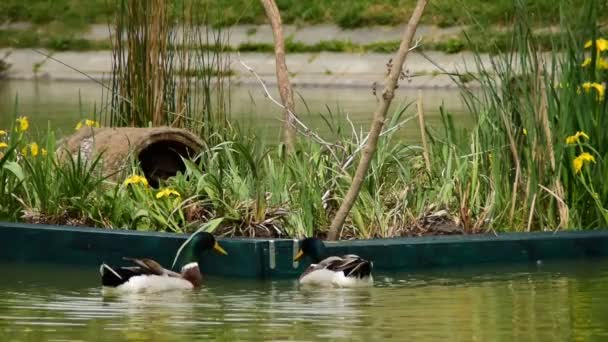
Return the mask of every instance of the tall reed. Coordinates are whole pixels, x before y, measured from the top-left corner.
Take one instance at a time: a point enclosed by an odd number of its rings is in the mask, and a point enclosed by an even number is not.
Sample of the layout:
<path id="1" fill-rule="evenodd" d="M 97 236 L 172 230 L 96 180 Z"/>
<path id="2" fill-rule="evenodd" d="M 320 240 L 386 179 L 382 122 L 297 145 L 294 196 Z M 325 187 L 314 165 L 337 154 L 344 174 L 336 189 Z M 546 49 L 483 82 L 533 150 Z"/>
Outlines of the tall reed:
<path id="1" fill-rule="evenodd" d="M 485 63 L 481 54 L 475 54 L 476 63 L 474 73 L 481 87 L 479 91 L 471 91 L 461 84 L 463 99 L 476 120 L 473 129 L 464 135 L 457 132 L 447 115 L 443 125 L 449 148 L 443 143 L 436 145 L 434 153 L 446 156 L 443 160 L 444 191 L 455 195 L 463 222 L 472 226 L 488 225 L 498 230 L 538 230 L 568 228 L 593 228 L 608 225 L 608 190 L 605 180 L 608 175 L 608 135 L 604 132 L 607 122 L 605 89 L 607 78 L 608 54 L 594 43 L 585 48 L 585 41 L 595 42 L 600 36 L 600 14 L 606 10 L 606 2 L 588 0 L 575 12 L 561 13 L 560 35 L 552 43 L 552 52 L 540 53 L 538 35 L 529 19 L 528 9 L 523 1 L 516 1 L 516 15 L 513 19 L 514 28 L 508 48 L 503 54 L 487 56 L 489 63 Z M 596 82 L 591 87 L 584 82 Z"/>
<path id="2" fill-rule="evenodd" d="M 229 118 L 230 74 L 230 58 L 226 51 L 228 34 L 224 31 L 193 23 L 206 23 L 214 10 L 207 5 L 205 9 L 192 7 L 199 2 L 192 0 L 181 1 L 179 6 L 168 0 L 118 0 L 118 9 L 112 30 L 112 47 L 113 51 L 111 107 L 106 116 L 106 123 L 113 126 L 154 126 L 165 125 L 188 128 L 206 137 L 226 126 Z"/>

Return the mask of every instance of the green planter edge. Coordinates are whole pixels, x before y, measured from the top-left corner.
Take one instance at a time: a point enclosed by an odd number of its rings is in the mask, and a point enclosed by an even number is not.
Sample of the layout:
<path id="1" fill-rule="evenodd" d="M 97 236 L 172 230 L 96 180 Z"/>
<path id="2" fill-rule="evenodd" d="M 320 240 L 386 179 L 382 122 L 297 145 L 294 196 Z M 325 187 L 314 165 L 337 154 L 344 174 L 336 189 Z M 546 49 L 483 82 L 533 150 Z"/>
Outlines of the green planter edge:
<path id="1" fill-rule="evenodd" d="M 356 254 L 373 261 L 375 270 L 381 272 L 407 272 L 440 267 L 457 267 L 496 263 L 535 263 L 539 261 L 595 258 L 608 256 L 608 230 L 515 233 L 396 238 L 326 242 L 330 254 Z M 153 258 L 168 268 L 171 264 L 176 251 L 189 235 L 183 234 L 133 231 L 0 222 L 0 263 L 40 263 L 92 267 L 97 267 L 103 262 L 114 264 L 125 264 L 124 256 Z M 292 260 L 298 248 L 298 240 L 280 239 L 218 238 L 219 243 L 228 251 L 229 256 L 219 256 L 211 253 L 205 254 L 199 262 L 204 273 L 217 276 L 266 279 L 297 277 L 310 262 L 305 259 L 298 263 Z"/>

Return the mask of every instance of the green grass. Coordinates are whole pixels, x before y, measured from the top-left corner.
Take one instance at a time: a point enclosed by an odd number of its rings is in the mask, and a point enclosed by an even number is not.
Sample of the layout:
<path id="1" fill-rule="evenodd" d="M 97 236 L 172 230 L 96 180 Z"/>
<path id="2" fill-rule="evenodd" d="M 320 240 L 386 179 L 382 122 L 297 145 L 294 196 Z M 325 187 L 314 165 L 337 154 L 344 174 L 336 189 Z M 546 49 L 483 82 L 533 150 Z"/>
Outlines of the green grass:
<path id="1" fill-rule="evenodd" d="M 29 48 L 41 47 L 57 51 L 77 51 L 106 50 L 112 48 L 109 41 L 90 40 L 82 39 L 73 34 L 53 33 L 40 33 L 30 30 L 0 30 L 0 47 Z M 418 49 L 429 51 L 439 51 L 451 54 L 466 51 L 474 51 L 482 53 L 498 53 L 508 51 L 513 32 L 509 32 L 490 30 L 470 30 L 457 36 L 443 38 L 435 41 L 423 41 L 423 45 Z M 332 40 L 325 40 L 312 44 L 308 44 L 288 39 L 286 43 L 286 52 L 291 53 L 310 53 L 323 52 L 356 53 L 370 52 L 391 54 L 398 50 L 400 41 L 381 41 L 365 44 L 358 44 L 350 41 Z M 243 43 L 237 46 L 221 46 L 222 51 L 259 52 L 274 53 L 274 46 L 270 43 Z M 552 42 L 561 35 L 557 33 L 537 34 L 537 47 L 544 51 L 550 51 L 553 47 Z M 195 49 L 218 50 L 218 45 L 207 46 L 203 45 L 193 45 L 188 48 Z"/>
<path id="2" fill-rule="evenodd" d="M 36 30 L 15 30 L 10 29 L 6 30 L 0 30 L 0 47 L 27 48 L 44 48 L 57 51 L 79 51 L 106 50 L 110 49 L 110 42 L 106 41 L 96 41 L 79 38 L 74 34 L 70 34 L 39 32 Z"/>
<path id="3" fill-rule="evenodd" d="M 278 0 L 277 4 L 281 12 L 284 23 L 302 25 L 309 24 L 332 23 L 347 28 L 361 27 L 371 25 L 396 25 L 405 23 L 415 5 L 415 0 L 309 0 L 305 1 L 293 0 Z M 58 22 L 75 29 L 80 29 L 91 23 L 102 23 L 107 21 L 115 12 L 118 7 L 115 0 L 90 0 L 86 1 L 70 0 L 5 0 L 0 3 L 0 22 L 9 21 L 25 21 L 37 24 L 47 24 L 53 22 Z M 509 0 L 436 0 L 430 2 L 422 23 L 441 26 L 468 25 L 480 22 L 485 25 L 494 24 L 509 24 L 514 14 L 513 2 Z M 220 10 L 214 20 L 214 25 L 255 24 L 265 23 L 265 13 L 258 0 L 194 0 L 196 13 L 213 8 Z M 527 0 L 529 15 L 533 21 L 543 24 L 559 24 L 560 7 L 552 0 Z M 565 13 L 575 10 L 579 7 L 578 1 L 565 1 L 560 3 Z M 181 13 L 180 8 L 186 0 L 174 0 L 170 2 L 174 13 Z M 608 19 L 608 13 L 599 13 L 600 18 Z"/>

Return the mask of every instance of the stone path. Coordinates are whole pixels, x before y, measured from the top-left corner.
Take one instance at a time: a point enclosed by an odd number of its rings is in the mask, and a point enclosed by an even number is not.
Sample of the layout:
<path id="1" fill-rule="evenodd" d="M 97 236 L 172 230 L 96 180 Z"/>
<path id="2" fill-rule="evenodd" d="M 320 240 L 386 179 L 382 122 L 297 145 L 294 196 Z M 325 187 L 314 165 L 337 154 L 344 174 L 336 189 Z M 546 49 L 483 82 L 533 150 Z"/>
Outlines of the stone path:
<path id="1" fill-rule="evenodd" d="M 386 64 L 393 54 L 367 53 L 339 53 L 322 52 L 287 54 L 287 62 L 293 83 L 298 86 L 371 87 L 374 82 L 382 82 L 386 69 Z M 286 36 L 296 41 L 312 44 L 324 40 L 340 40 L 363 44 L 381 41 L 400 40 L 402 27 L 376 27 L 346 30 L 333 25 L 319 25 L 300 28 L 288 24 L 285 28 Z M 86 76 L 38 53 L 30 49 L 0 49 L 0 56 L 10 53 L 6 61 L 12 65 L 7 77 L 14 79 L 88 80 Z M 52 54 L 53 58 L 77 69 L 96 79 L 101 79 L 111 71 L 111 53 L 107 51 L 69 52 L 43 52 Z M 450 77 L 441 74 L 440 70 L 420 54 L 415 52 L 408 57 L 406 68 L 413 77 L 407 82 L 401 82 L 402 87 L 434 88 L 439 87 L 456 87 Z M 267 25 L 243 25 L 231 28 L 229 42 L 232 47 L 246 42 L 257 43 L 272 43 L 272 33 Z M 471 53 L 446 54 L 439 52 L 425 52 L 427 56 L 450 73 L 462 73 L 475 70 Z M 241 53 L 240 59 L 255 69 L 258 74 L 269 84 L 275 84 L 275 74 L 274 56 L 270 53 Z M 420 26 L 417 35 L 425 41 L 437 39 L 444 36 L 457 34 L 462 28 L 440 28 L 429 26 Z M 239 64 L 237 54 L 231 54 L 232 69 L 235 73 L 234 83 L 253 84 L 258 81 Z M 107 25 L 92 25 L 89 31 L 83 34 L 83 38 L 94 40 L 107 40 L 110 34 Z M 27 28 L 27 24 L 20 23 L 15 26 L 21 29 Z"/>

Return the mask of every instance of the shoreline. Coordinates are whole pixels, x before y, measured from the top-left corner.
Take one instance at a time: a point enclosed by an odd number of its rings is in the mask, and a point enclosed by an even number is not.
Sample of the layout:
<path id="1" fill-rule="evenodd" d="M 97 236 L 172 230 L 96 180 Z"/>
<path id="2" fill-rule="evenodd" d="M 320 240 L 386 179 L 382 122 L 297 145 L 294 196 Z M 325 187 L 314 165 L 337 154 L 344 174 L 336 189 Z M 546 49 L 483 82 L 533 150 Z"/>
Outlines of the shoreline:
<path id="1" fill-rule="evenodd" d="M 392 58 L 392 54 L 373 53 L 324 53 L 299 53 L 287 55 L 287 62 L 294 87 L 355 88 L 372 88 L 374 83 L 381 85 L 384 79 L 387 61 Z M 0 55 L 7 54 L 6 61 L 11 66 L 2 78 L 9 80 L 87 81 L 108 79 L 112 66 L 112 56 L 110 50 L 81 52 L 56 52 L 41 50 L 42 54 L 32 49 L 0 49 Z M 473 54 L 469 52 L 450 54 L 434 51 L 424 53 L 434 62 L 432 63 L 419 53 L 413 51 L 405 65 L 409 76 L 400 84 L 400 88 L 415 89 L 458 89 L 457 85 L 450 76 L 441 73 L 433 63 L 441 66 L 445 72 L 453 74 L 470 75 L 475 62 Z M 269 53 L 230 53 L 231 71 L 230 83 L 236 85 L 259 85 L 259 81 L 239 63 L 239 59 L 251 66 L 265 83 L 272 86 L 276 85 L 274 55 Z M 483 63 L 489 63 L 489 55 L 484 55 Z M 467 84 L 475 88 L 475 81 Z"/>

